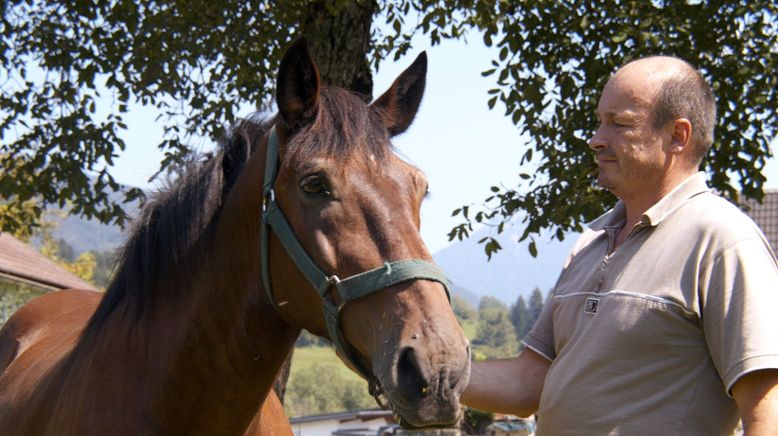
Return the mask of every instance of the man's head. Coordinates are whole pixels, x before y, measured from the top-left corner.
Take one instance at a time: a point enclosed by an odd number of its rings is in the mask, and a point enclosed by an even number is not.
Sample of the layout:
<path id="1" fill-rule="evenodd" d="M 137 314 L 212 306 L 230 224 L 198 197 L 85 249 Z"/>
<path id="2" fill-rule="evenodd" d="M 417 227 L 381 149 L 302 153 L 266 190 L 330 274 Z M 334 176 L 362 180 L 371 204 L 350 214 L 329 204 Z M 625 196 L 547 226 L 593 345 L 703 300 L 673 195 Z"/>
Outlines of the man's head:
<path id="1" fill-rule="evenodd" d="M 633 61 L 617 71 L 605 86 L 597 108 L 597 114 L 600 124 L 589 146 L 596 152 L 600 171 L 599 183 L 620 197 L 650 193 L 654 189 L 664 190 L 697 170 L 702 158 L 711 146 L 715 121 L 715 105 L 710 88 L 697 71 L 687 63 L 677 58 L 656 56 Z"/>
<path id="2" fill-rule="evenodd" d="M 691 157 L 695 159 L 697 167 L 712 146 L 714 135 L 714 129 L 716 122 L 716 104 L 711 88 L 702 75 L 692 66 L 683 60 L 667 57 L 645 58 L 644 61 L 655 59 L 677 64 L 677 73 L 668 76 L 661 85 L 654 98 L 654 104 L 652 117 L 655 130 L 659 129 L 676 119 L 684 118 L 690 121 L 692 128 L 692 134 L 690 142 L 694 152 Z"/>

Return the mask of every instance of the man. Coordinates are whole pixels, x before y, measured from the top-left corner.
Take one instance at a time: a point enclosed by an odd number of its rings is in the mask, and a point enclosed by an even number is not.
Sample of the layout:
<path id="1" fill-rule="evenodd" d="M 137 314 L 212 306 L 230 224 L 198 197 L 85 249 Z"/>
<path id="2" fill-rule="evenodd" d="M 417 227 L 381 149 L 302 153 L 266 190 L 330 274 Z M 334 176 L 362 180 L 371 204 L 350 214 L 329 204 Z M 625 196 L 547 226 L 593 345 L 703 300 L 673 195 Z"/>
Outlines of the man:
<path id="1" fill-rule="evenodd" d="M 541 316 L 523 342 L 526 348 L 516 358 L 476 363 L 462 401 L 470 407 L 525 416 L 538 412 L 538 435 L 603 434 L 646 435 L 710 435 L 731 433 L 740 415 L 747 435 L 778 435 L 778 272 L 774 255 L 755 224 L 731 204 L 710 192 L 698 167 L 713 140 L 715 105 L 710 87 L 692 66 L 674 57 L 651 57 L 629 63 L 611 78 L 604 89 L 597 108 L 599 126 L 589 145 L 596 155 L 599 171 L 598 183 L 621 199 L 614 208 L 593 222 L 574 247 Z"/>

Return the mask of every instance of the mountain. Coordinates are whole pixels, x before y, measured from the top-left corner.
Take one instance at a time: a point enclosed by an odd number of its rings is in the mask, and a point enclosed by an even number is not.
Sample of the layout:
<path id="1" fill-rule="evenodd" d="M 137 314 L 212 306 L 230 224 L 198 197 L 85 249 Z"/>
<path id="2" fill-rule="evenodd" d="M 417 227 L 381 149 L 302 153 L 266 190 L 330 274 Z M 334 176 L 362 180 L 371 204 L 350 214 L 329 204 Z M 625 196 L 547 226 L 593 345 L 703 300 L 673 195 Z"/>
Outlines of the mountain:
<path id="1" fill-rule="evenodd" d="M 522 294 L 527 301 L 532 291 L 537 287 L 545 294 L 554 286 L 565 260 L 575 241 L 579 235 L 574 233 L 566 235 L 563 241 L 551 240 L 550 233 L 545 233 L 536 238 L 538 256 L 533 259 L 528 250 L 529 239 L 517 244 L 523 229 L 519 220 L 514 220 L 511 225 L 507 225 L 503 233 L 499 235 L 493 234 L 493 228 L 486 226 L 474 231 L 468 239 L 454 243 L 433 254 L 434 259 L 443 269 L 457 288 L 464 288 L 474 293 L 478 298 L 488 295 L 493 296 L 510 305 Z M 492 236 L 498 240 L 503 249 L 492 256 L 491 262 L 487 260 L 483 246 L 476 241 L 486 236 Z"/>
<path id="2" fill-rule="evenodd" d="M 477 308 L 480 300 L 480 296 L 474 292 L 468 289 L 458 285 L 456 283 L 452 283 L 452 286 L 450 290 L 451 294 L 461 297 L 470 304 L 473 308 Z"/>
<path id="3" fill-rule="evenodd" d="M 68 216 L 59 222 L 59 226 L 51 232 L 55 238 L 64 240 L 73 250 L 76 255 L 86 251 L 94 251 L 98 252 L 118 249 L 124 241 L 126 236 L 118 226 L 103 224 L 96 220 L 92 219 L 90 220 L 75 216 Z"/>
<path id="4" fill-rule="evenodd" d="M 95 219 L 88 219 L 75 215 L 69 215 L 67 209 L 61 210 L 54 205 L 47 207 L 47 219 L 58 223 L 52 231 L 53 238 L 64 240 L 72 249 L 76 256 L 87 251 L 99 252 L 115 250 L 122 245 L 127 236 L 118 225 L 110 224 L 104 224 Z M 105 188 L 109 190 L 108 195 L 110 200 L 120 204 L 129 217 L 133 217 L 138 214 L 139 204 L 138 200 L 123 204 L 124 194 L 118 191 L 110 191 L 110 188 Z"/>

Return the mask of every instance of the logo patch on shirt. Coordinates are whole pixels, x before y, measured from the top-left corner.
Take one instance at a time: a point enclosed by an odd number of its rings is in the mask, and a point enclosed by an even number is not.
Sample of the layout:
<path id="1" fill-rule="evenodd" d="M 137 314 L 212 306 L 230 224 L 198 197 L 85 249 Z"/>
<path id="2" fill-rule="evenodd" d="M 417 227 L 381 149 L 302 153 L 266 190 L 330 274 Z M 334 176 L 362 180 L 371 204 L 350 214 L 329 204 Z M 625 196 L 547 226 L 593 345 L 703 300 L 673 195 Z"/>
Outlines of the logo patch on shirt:
<path id="1" fill-rule="evenodd" d="M 600 299 L 596 298 L 587 298 L 584 308 L 584 312 L 587 313 L 592 314 L 596 314 L 599 306 Z"/>

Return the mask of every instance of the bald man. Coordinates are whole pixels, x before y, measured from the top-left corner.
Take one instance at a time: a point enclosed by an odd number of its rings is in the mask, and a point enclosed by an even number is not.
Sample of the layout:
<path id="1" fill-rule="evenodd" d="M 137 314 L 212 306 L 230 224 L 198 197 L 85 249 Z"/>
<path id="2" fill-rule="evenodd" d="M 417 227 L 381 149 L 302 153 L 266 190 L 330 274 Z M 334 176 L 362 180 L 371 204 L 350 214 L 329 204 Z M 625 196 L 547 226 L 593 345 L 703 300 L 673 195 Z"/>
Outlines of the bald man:
<path id="1" fill-rule="evenodd" d="M 599 184 L 620 198 L 616 206 L 593 222 L 574 247 L 541 316 L 523 341 L 524 349 L 516 358 L 475 363 L 462 402 L 478 409 L 526 416 L 537 412 L 539 435 L 729 435 L 741 416 L 747 435 L 778 435 L 778 271 L 774 254 L 759 229 L 746 215 L 708 189 L 699 165 L 713 142 L 716 105 L 710 87 L 694 68 L 678 58 L 652 57 L 631 62 L 616 72 L 605 86 L 596 111 L 599 126 L 589 144 L 597 159 Z"/>

